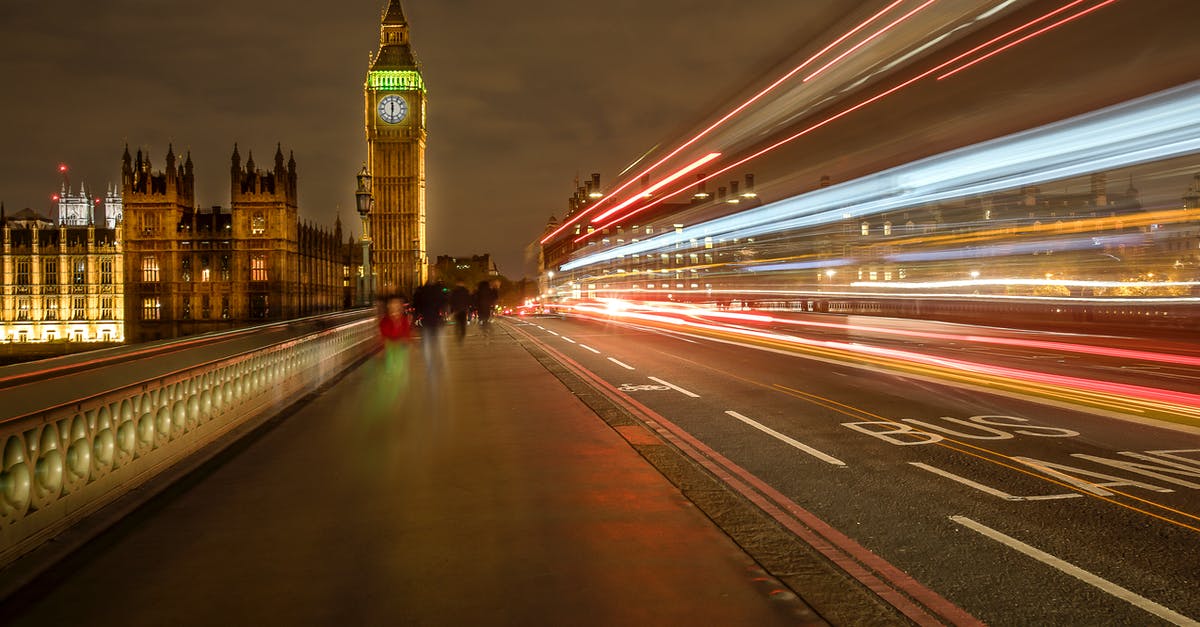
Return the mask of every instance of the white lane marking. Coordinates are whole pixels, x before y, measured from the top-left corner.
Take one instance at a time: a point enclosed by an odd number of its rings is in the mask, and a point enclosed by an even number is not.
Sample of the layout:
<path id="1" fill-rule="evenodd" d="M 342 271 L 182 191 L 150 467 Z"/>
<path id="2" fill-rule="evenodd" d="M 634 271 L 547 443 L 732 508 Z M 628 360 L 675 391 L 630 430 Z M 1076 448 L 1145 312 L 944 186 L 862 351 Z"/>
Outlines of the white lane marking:
<path id="1" fill-rule="evenodd" d="M 564 336 L 560 336 L 563 340 L 573 344 L 577 344 L 578 343 L 574 340 L 568 337 Z"/>
<path id="2" fill-rule="evenodd" d="M 841 466 L 846 466 L 845 462 L 838 459 L 776 431 L 749 418 L 735 411 L 726 411 L 725 413 L 798 449 L 832 465 Z"/>
<path id="3" fill-rule="evenodd" d="M 601 354 L 601 351 L 584 344 L 579 344 L 580 347 L 596 354 Z"/>
<path id="4" fill-rule="evenodd" d="M 1034 501 L 1055 500 L 1071 498 L 1079 498 L 1084 495 L 1077 493 L 1072 493 L 1024 497 L 1012 495 L 938 468 L 919 462 L 908 462 L 914 466 L 952 480 L 990 495 L 1009 501 Z"/>
<path id="5" fill-rule="evenodd" d="M 547 329 L 547 332 L 553 334 L 551 335 L 560 336 L 560 334 L 553 331 Z"/>
<path id="6" fill-rule="evenodd" d="M 628 370 L 635 370 L 635 368 L 616 359 L 609 356 L 608 360 Z"/>
<path id="7" fill-rule="evenodd" d="M 546 330 L 543 326 L 539 325 L 533 325 L 540 329 L 545 330 Z"/>
<path id="8" fill-rule="evenodd" d="M 650 379 L 677 391 L 687 396 L 694 398 L 699 398 L 699 395 L 693 393 L 687 390 L 663 380 L 655 377 L 647 377 Z"/>
<path id="9" fill-rule="evenodd" d="M 951 520 L 1067 574 L 1076 578 L 1134 606 L 1176 625 L 1200 625 L 1200 623 L 1118 585 L 1020 541 L 963 516 L 950 516 Z"/>

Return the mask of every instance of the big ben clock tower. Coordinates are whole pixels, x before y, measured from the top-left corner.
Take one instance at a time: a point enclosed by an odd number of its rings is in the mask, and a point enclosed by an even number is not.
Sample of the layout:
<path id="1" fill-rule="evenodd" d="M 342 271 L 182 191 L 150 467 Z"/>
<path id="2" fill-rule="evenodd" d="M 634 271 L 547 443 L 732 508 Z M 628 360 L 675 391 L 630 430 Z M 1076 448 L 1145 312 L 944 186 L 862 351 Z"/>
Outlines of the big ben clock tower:
<path id="1" fill-rule="evenodd" d="M 426 91 L 419 65 L 410 46 L 408 24 L 399 0 L 389 0 L 381 21 L 380 47 L 371 62 L 365 84 L 365 123 L 368 146 L 368 168 L 372 178 L 374 204 L 370 214 L 377 285 L 380 292 L 401 292 L 409 294 L 424 281 L 426 250 L 425 150 L 426 146 Z"/>

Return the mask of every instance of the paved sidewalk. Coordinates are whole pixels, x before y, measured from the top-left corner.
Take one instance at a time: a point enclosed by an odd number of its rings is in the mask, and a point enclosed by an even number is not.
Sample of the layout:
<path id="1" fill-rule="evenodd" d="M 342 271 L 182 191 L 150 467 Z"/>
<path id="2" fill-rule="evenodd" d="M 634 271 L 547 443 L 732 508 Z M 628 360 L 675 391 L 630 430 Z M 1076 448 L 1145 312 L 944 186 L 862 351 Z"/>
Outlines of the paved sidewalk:
<path id="1" fill-rule="evenodd" d="M 61 580 L 18 619 L 17 624 L 164 625 L 795 625 L 797 604 L 772 600 L 753 563 L 675 488 L 512 339 L 499 329 L 490 344 L 474 335 L 461 345 L 447 334 L 441 368 L 430 377 L 418 348 L 405 355 L 375 356 L 307 406 L 243 448 L 224 463 L 125 522 L 60 569 Z"/>

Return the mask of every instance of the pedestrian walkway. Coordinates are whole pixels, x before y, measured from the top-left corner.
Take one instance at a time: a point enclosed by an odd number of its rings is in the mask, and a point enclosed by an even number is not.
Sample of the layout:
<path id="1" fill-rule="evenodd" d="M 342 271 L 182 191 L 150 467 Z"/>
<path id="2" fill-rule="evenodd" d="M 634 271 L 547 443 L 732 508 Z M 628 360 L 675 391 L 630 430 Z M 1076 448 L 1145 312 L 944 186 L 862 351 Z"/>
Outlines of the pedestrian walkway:
<path id="1" fill-rule="evenodd" d="M 625 442 L 499 327 L 490 342 L 474 334 L 462 344 L 446 342 L 438 376 L 427 376 L 419 348 L 389 360 L 377 354 L 330 389 L 210 471 L 128 519 L 58 570 L 57 580 L 18 617 L 18 625 L 763 625 L 796 623 L 795 606 L 772 600 L 749 558 Z"/>

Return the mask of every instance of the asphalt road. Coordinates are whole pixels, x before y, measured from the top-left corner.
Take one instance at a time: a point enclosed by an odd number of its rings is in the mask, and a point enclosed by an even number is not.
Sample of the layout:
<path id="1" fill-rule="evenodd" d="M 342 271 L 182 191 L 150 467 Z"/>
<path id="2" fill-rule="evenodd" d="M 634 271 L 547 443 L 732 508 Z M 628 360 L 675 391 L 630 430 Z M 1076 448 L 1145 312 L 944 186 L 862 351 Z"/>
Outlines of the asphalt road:
<path id="1" fill-rule="evenodd" d="M 515 327 L 637 401 L 878 556 L 979 619 L 994 625 L 1196 624 L 1200 610 L 1200 429 L 1123 419 L 1010 393 L 1003 395 L 901 375 L 851 360 L 818 359 L 750 342 L 717 341 L 630 324 L 574 317 L 518 319 Z M 1007 347 L 996 354 L 969 342 L 925 339 L 915 343 L 854 331 L 854 342 L 899 342 L 907 348 L 980 361 L 1019 362 L 1027 368 L 1188 390 L 1197 369 L 1171 365 L 1170 377 L 1157 377 L 1149 364 L 1094 355 Z M 1091 339 L 1102 346 L 1138 346 L 1137 340 Z M 791 331 L 800 334 L 845 334 L 845 330 Z M 918 325 L 922 330 L 957 328 L 962 325 Z M 980 328 L 977 335 L 1001 333 Z"/>

